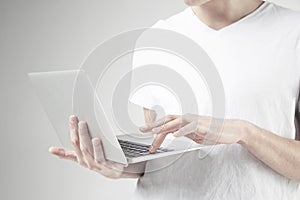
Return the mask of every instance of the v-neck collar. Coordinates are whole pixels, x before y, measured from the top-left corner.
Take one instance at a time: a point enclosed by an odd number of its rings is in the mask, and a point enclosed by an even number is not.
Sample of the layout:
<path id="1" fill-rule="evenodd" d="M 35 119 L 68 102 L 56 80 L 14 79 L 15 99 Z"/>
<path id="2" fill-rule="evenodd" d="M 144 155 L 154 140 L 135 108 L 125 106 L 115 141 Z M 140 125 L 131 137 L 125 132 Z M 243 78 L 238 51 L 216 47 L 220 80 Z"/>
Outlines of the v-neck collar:
<path id="1" fill-rule="evenodd" d="M 192 9 L 192 7 L 189 7 L 188 10 L 194 21 L 202 27 L 207 31 L 211 33 L 213 33 L 218 34 L 230 29 L 231 29 L 236 26 L 249 19 L 255 16 L 263 10 L 270 4 L 268 1 L 264 1 L 260 6 L 250 13 L 239 20 L 233 23 L 222 28 L 217 30 L 210 27 L 199 19 L 196 15 Z"/>

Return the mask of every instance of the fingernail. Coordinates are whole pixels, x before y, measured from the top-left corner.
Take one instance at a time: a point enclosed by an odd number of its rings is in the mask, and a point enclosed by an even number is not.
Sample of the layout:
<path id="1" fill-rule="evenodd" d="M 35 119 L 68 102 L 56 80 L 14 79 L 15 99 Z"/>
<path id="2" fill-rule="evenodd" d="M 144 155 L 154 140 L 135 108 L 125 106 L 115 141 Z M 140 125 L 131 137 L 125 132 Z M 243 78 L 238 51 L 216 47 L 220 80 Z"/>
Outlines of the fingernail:
<path id="1" fill-rule="evenodd" d="M 69 117 L 69 121 L 72 122 L 74 121 L 74 115 L 72 115 Z"/>
<path id="2" fill-rule="evenodd" d="M 155 149 L 152 145 L 149 149 L 150 154 L 151 153 L 154 153 L 155 151 Z"/>

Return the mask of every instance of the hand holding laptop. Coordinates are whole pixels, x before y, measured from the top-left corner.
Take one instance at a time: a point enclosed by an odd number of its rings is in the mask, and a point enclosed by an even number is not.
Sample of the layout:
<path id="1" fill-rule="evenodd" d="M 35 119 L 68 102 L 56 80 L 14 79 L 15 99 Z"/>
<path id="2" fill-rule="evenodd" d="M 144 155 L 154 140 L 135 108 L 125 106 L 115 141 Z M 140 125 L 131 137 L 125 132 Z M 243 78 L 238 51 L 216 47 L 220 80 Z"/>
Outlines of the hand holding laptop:
<path id="1" fill-rule="evenodd" d="M 100 138 L 95 138 L 91 139 L 89 132 L 88 133 L 87 123 L 82 121 L 79 122 L 77 116 L 70 116 L 69 121 L 70 133 L 70 137 L 74 150 L 67 150 L 61 147 L 50 147 L 49 152 L 63 159 L 75 161 L 82 166 L 86 167 L 101 174 L 106 177 L 115 179 L 120 178 L 136 178 L 140 176 L 143 170 L 139 170 L 140 166 L 136 166 L 125 164 L 121 164 L 116 162 L 110 161 L 105 159 L 104 153 Z M 130 168 L 135 168 L 134 173 L 130 173 Z"/>

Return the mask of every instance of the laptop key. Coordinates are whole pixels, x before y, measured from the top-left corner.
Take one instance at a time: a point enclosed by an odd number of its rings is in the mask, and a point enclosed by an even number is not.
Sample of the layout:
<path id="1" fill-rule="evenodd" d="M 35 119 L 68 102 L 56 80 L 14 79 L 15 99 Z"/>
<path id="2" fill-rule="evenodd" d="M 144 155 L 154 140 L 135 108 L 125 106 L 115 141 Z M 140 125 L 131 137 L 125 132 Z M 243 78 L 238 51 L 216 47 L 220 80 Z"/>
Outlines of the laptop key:
<path id="1" fill-rule="evenodd" d="M 127 157 L 137 157 L 141 156 L 150 155 L 149 149 L 151 145 L 141 144 L 133 142 L 121 140 L 119 140 L 121 147 Z M 172 151 L 172 149 L 168 149 L 160 147 L 157 151 L 156 153 L 161 153 L 165 152 Z"/>

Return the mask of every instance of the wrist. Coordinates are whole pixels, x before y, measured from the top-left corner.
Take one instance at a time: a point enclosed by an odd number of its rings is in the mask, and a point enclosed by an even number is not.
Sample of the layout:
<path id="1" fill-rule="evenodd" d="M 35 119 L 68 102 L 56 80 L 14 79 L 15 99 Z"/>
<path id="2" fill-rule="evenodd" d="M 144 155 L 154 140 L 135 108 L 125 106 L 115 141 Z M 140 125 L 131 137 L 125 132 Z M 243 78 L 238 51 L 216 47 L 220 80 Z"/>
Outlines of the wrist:
<path id="1" fill-rule="evenodd" d="M 245 121 L 242 121 L 242 128 L 240 132 L 241 133 L 240 136 L 240 140 L 237 142 L 243 146 L 247 146 L 251 143 L 250 142 L 253 138 L 254 137 L 258 127 L 257 127 L 253 124 L 249 122 Z"/>

